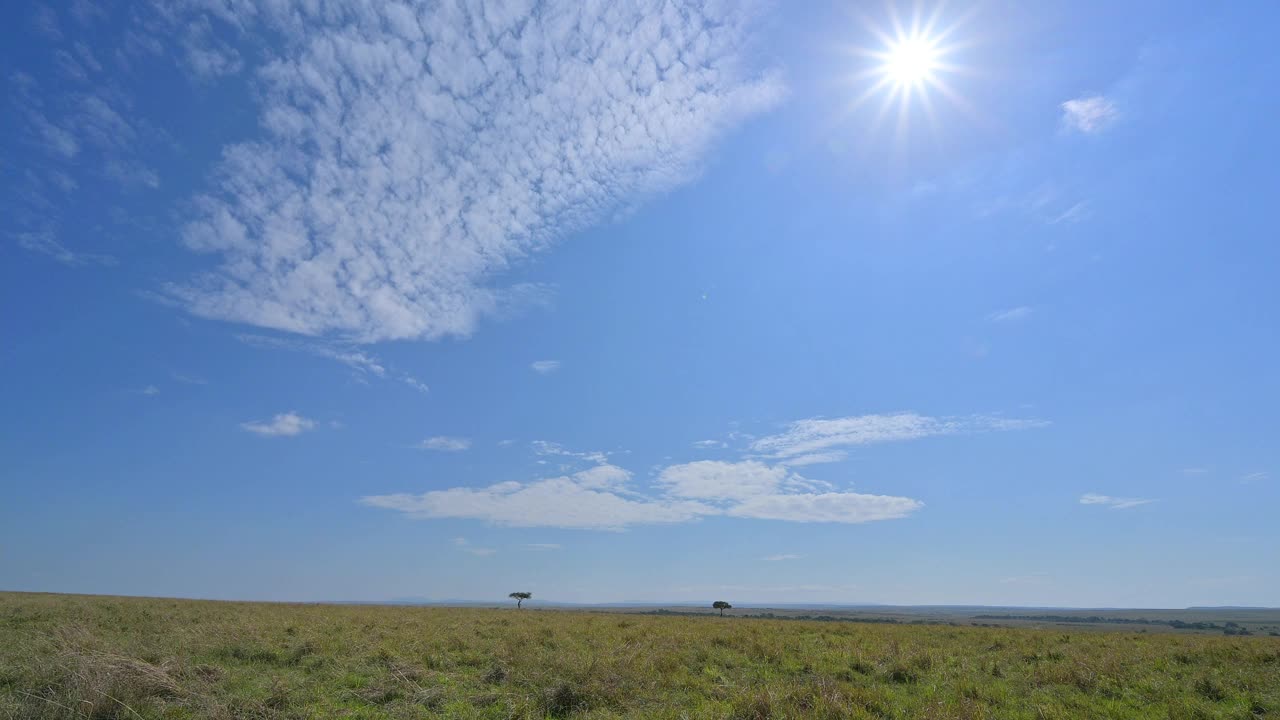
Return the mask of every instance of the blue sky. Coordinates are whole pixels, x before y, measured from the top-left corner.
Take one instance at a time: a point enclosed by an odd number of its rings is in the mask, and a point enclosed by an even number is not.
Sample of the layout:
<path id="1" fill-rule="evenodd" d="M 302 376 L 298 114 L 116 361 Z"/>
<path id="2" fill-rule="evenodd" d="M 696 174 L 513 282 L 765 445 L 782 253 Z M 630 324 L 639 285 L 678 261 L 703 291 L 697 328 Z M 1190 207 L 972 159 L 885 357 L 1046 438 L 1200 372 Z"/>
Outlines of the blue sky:
<path id="1" fill-rule="evenodd" d="M 258 599 L 502 598 L 515 589 L 562 601 L 882 602 L 1113 606 L 1280 603 L 1277 268 L 1274 198 L 1280 197 L 1275 9 L 1259 3 L 1206 8 L 1203 3 L 865 4 L 471 3 L 466 8 L 334 5 L 318 14 L 307 3 L 188 0 L 111 11 L 90 3 L 7 6 L 0 54 L 5 86 L 0 245 L 0 589 Z M 928 78 L 903 87 L 884 73 L 896 23 L 933 46 Z"/>

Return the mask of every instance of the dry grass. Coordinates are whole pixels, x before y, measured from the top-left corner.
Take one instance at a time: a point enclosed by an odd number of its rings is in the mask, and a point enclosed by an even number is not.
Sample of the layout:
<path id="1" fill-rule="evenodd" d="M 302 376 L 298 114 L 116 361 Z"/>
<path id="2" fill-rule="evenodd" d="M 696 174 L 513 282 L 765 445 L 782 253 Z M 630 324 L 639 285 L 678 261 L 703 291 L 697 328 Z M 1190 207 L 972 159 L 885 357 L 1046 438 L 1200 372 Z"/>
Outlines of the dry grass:
<path id="1" fill-rule="evenodd" d="M 725 718 L 1250 718 L 1280 717 L 1280 639 L 1125 633 L 1070 633 L 999 628 L 876 625 L 701 617 L 624 616 L 592 613 L 395 607 L 287 605 L 15 594 L 0 594 L 0 718 Z"/>

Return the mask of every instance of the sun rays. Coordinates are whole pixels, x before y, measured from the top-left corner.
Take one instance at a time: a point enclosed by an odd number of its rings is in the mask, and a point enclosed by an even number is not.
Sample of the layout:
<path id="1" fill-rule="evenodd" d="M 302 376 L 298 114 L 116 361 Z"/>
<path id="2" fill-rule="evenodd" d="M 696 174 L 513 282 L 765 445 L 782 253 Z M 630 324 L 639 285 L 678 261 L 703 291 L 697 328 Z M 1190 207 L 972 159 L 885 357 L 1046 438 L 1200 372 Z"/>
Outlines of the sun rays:
<path id="1" fill-rule="evenodd" d="M 907 23 L 895 15 L 887 28 L 879 27 L 870 21 L 864 21 L 876 39 L 876 47 L 853 48 L 853 53 L 866 61 L 866 66 L 856 75 L 856 84 L 864 89 L 852 103 L 851 111 L 878 98 L 879 106 L 874 125 L 880 126 L 889 115 L 894 115 L 894 125 L 898 136 L 906 135 L 915 116 L 922 116 L 936 131 L 939 124 L 934 102 L 939 95 L 960 109 L 968 112 L 969 108 L 949 82 L 964 69 L 954 62 L 954 55 L 961 45 L 954 37 L 959 21 L 940 26 L 940 11 L 935 11 L 924 18 L 918 10 Z"/>

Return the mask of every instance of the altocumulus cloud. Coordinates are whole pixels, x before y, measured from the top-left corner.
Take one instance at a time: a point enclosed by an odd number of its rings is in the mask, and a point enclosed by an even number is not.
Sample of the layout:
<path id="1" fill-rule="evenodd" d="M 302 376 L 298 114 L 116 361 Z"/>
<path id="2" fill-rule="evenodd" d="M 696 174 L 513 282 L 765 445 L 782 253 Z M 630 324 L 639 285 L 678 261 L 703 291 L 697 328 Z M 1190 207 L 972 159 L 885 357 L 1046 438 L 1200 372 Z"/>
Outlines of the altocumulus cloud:
<path id="1" fill-rule="evenodd" d="M 266 58 L 256 72 L 265 138 L 226 147 L 212 184 L 182 232 L 187 247 L 221 257 L 220 265 L 201 276 L 165 289 L 195 314 L 310 335 L 334 336 L 356 342 L 466 336 L 481 317 L 542 293 L 539 288 L 495 286 L 495 275 L 567 234 L 692 177 L 705 150 L 721 132 L 778 101 L 783 89 L 775 72 L 748 67 L 742 59 L 753 19 L 731 4 L 648 0 L 612 3 L 504 1 L 412 6 L 400 3 L 315 3 L 281 1 L 238 11 L 233 20 L 246 42 L 271 37 L 255 55 Z"/>

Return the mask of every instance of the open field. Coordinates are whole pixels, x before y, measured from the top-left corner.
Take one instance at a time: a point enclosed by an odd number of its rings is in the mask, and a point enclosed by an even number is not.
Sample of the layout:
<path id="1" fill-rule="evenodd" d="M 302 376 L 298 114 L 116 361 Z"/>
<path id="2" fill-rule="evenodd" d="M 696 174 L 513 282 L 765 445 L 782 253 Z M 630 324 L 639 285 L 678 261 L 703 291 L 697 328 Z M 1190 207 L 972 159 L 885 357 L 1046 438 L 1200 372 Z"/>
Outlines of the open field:
<path id="1" fill-rule="evenodd" d="M 1164 632 L 1079 632 L 1071 628 L 1038 629 L 580 612 L 532 610 L 241 603 L 0 593 L 0 718 L 799 718 L 1280 718 L 1280 638 Z"/>

